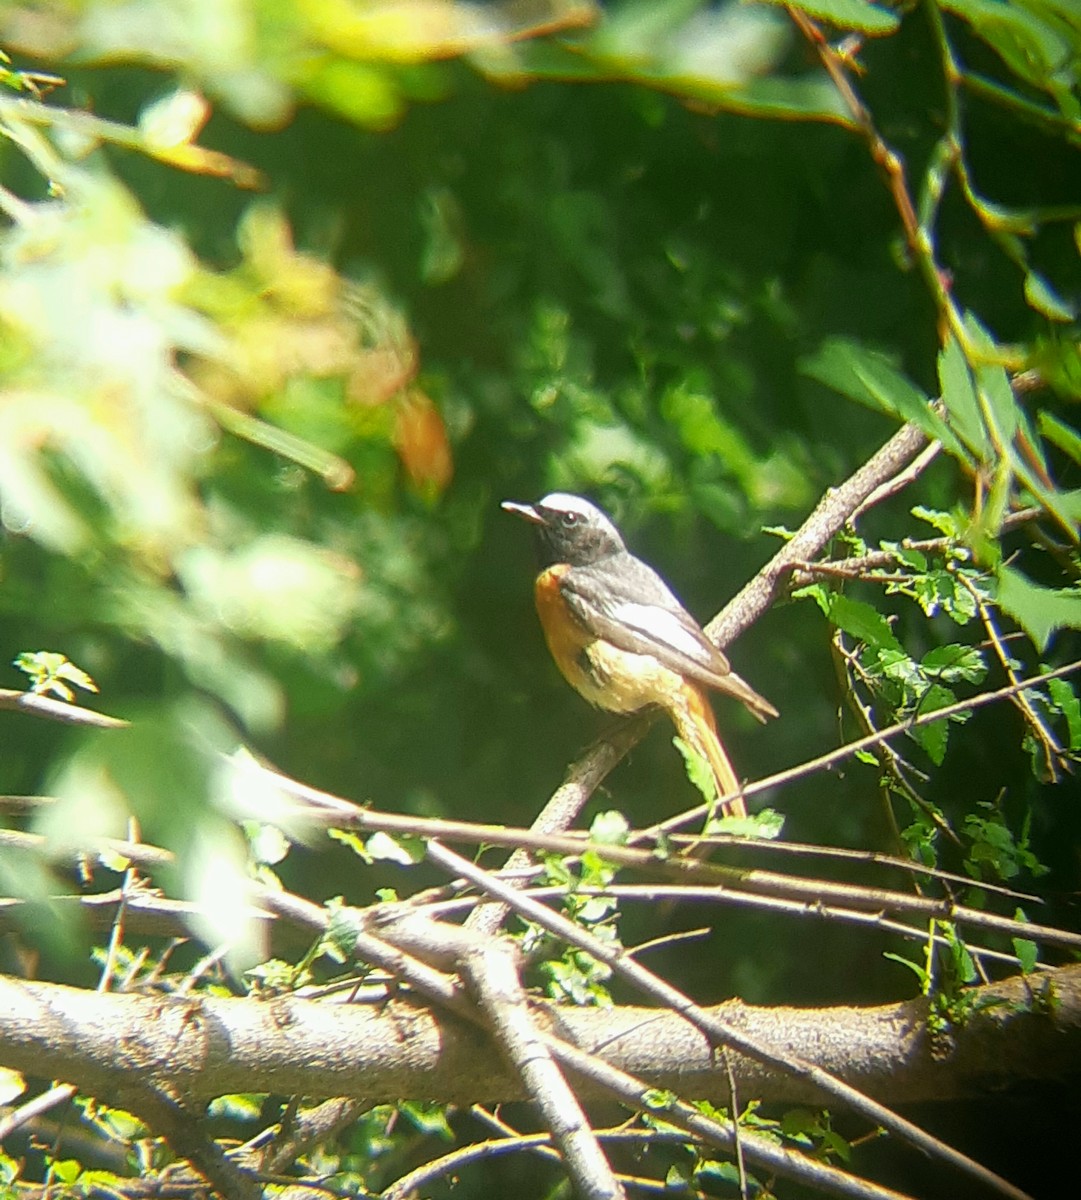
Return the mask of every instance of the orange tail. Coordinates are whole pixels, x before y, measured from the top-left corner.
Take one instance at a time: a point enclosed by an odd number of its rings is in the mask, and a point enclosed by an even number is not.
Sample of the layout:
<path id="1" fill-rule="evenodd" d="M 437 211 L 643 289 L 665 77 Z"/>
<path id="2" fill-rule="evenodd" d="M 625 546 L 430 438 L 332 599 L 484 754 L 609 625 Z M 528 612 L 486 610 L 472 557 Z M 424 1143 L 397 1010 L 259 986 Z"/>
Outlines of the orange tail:
<path id="1" fill-rule="evenodd" d="M 680 703 L 672 706 L 669 710 L 681 738 L 707 760 L 714 774 L 722 815 L 745 817 L 747 812 L 736 775 L 719 737 L 712 708 L 706 695 L 699 689 L 688 683 L 680 692 Z"/>

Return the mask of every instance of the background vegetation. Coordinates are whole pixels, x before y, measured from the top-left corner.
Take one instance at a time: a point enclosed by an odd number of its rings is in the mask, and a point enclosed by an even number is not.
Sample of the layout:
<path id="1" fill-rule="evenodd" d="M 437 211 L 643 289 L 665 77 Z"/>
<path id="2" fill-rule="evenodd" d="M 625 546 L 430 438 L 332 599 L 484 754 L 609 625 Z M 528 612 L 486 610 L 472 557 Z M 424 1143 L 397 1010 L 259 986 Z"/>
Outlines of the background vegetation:
<path id="1" fill-rule="evenodd" d="M 49 899 L 70 890 L 64 850 L 135 834 L 177 856 L 153 881 L 202 908 L 196 941 L 169 960 L 181 977 L 209 947 L 230 946 L 219 984 L 237 991 L 265 949 L 236 906 L 253 871 L 307 898 L 369 905 L 383 887 L 409 894 L 443 877 L 316 839 L 266 850 L 244 797 L 223 801 L 218 757 L 240 741 L 296 779 L 390 812 L 527 826 L 585 743 L 607 728 L 555 675 L 532 614 L 528 537 L 497 505 L 559 488 L 595 497 L 704 621 L 764 564 L 822 497 L 908 421 L 942 444 L 904 487 L 859 515 L 825 550 L 841 570 L 803 573 L 731 651 L 737 669 L 783 713 L 766 728 L 726 705 L 717 709 L 739 771 L 754 781 L 866 733 L 1078 658 L 1078 471 L 1081 20 L 1070 0 L 943 0 L 895 5 L 836 0 L 804 4 L 394 2 L 17 0 L 0 8 L 0 209 L 0 658 L 54 651 L 93 677 L 95 706 L 134 723 L 123 735 L 3 713 L 0 791 L 50 804 L 9 803 L 11 828 L 46 840 L 0 847 L 4 891 L 18 900 L 3 947 L 6 972 L 95 986 L 102 935 Z M 1017 705 L 993 704 L 872 753 L 769 793 L 788 840 L 879 850 L 1041 897 L 1042 905 L 963 889 L 964 902 L 1073 926 L 1079 814 L 1070 768 L 1081 739 L 1076 692 L 1065 675 Z M 895 937 L 720 908 L 707 935 L 649 959 L 702 1002 L 875 1004 L 977 978 L 963 953 L 931 968 L 934 952 Z M 586 814 L 616 808 L 641 826 L 698 802 L 682 762 L 659 724 L 610 777 Z M 1052 1132 L 1026 1103 L 935 1116 L 981 1155 L 983 1123 L 1019 1130 L 1009 1169 L 1035 1179 Z M 375 1191 L 394 1180 L 356 1132 L 321 1167 Z M 619 930 L 624 944 L 704 923 L 699 912 L 627 909 Z M 59 696 L 77 673 L 39 657 L 5 669 L 5 687 Z M 541 1194 L 544 1183 L 505 1163 L 463 1179 L 458 1194 Z M 89 891 L 118 885 L 107 861 L 82 881 Z M 1034 948 L 992 943 L 1032 971 Z M 432 1132 L 413 1113 L 408 1152 Z M 41 1178 L 50 1156 L 35 1154 L 25 1178 Z"/>

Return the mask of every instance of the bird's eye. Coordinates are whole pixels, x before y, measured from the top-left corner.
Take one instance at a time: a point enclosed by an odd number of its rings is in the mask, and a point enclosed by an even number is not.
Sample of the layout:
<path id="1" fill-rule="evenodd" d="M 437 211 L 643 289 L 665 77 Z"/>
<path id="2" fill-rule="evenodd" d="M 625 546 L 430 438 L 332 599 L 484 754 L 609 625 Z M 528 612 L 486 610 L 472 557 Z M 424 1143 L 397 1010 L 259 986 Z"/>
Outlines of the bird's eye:
<path id="1" fill-rule="evenodd" d="M 561 514 L 561 521 L 564 527 L 571 528 L 577 524 L 580 518 L 580 514 L 573 511 L 567 511 Z"/>

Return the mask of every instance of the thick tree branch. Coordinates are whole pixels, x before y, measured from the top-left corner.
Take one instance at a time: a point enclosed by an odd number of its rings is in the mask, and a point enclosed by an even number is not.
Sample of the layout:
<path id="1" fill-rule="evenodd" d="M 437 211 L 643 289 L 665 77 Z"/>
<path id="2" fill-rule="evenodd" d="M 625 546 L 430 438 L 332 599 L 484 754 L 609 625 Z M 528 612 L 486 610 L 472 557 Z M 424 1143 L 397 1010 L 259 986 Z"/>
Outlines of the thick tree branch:
<path id="1" fill-rule="evenodd" d="M 526 1090 L 483 1031 L 402 999 L 371 1005 L 334 1004 L 283 997 L 260 1003 L 248 999 L 100 994 L 81 989 L 0 977 L 0 1064 L 37 1077 L 64 1079 L 87 1093 L 113 1098 L 132 1075 L 150 1083 L 170 1081 L 176 1094 L 195 1101 L 237 1091 L 264 1091 L 320 1097 L 357 1096 L 377 1104 L 415 1095 L 452 1104 L 495 1103 L 526 1099 Z M 1026 1082 L 1081 1073 L 1081 965 L 968 990 L 966 1023 L 934 1037 L 927 1030 L 929 1003 L 924 997 L 879 1007 L 763 1008 L 732 1001 L 705 1010 L 755 1039 L 808 1060 L 875 1097 L 898 1104 L 979 1096 Z M 584 1010 L 534 1002 L 531 1009 L 543 1028 L 657 1087 L 727 1103 L 725 1072 L 706 1038 L 676 1013 L 636 1006 Z M 731 1054 L 740 1092 L 770 1100 L 813 1104 L 826 1102 L 821 1091 L 781 1070 Z M 588 1100 L 600 1094 L 586 1079 L 578 1093 Z"/>

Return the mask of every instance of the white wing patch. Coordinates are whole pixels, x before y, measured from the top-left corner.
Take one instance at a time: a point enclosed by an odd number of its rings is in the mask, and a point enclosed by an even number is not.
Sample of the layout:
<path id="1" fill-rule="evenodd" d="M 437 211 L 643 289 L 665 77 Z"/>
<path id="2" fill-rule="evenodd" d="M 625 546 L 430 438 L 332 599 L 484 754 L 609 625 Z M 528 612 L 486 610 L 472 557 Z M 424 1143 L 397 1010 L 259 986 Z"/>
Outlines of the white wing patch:
<path id="1" fill-rule="evenodd" d="M 675 615 L 657 606 L 636 604 L 632 602 L 623 602 L 611 614 L 612 618 L 631 627 L 660 644 L 670 646 L 696 661 L 703 662 L 706 656 L 705 649 L 701 643 L 679 620 Z"/>

